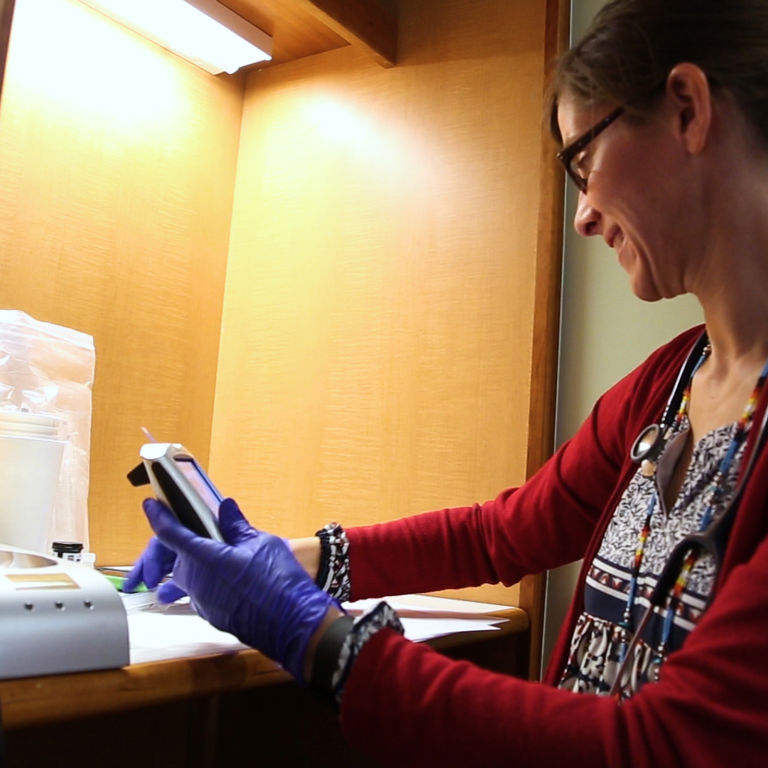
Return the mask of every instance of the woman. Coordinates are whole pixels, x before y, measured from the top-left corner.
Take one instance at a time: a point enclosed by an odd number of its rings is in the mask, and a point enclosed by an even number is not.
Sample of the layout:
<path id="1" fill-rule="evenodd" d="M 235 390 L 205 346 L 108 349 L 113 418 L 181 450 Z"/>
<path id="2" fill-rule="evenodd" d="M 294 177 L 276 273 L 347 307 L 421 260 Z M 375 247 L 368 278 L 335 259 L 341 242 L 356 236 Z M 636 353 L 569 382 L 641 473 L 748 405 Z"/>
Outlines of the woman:
<path id="1" fill-rule="evenodd" d="M 187 590 L 204 616 L 279 661 L 297 677 L 327 692 L 339 704 L 342 726 L 349 740 L 392 765 L 689 765 L 762 764 L 768 751 L 768 537 L 768 450 L 762 449 L 768 365 L 768 2 L 762 0 L 616 0 L 604 8 L 579 44 L 561 58 L 551 93 L 552 133 L 565 146 L 558 155 L 580 190 L 575 226 L 584 236 L 601 236 L 615 250 L 637 296 L 648 301 L 693 292 L 703 307 L 706 325 L 678 336 L 605 394 L 577 434 L 529 482 L 483 505 L 439 511 L 385 524 L 348 529 L 330 525 L 316 537 L 291 543 L 295 558 L 281 539 L 252 530 L 231 500 L 223 502 L 219 518 L 227 545 L 198 538 L 181 527 L 160 503 L 148 500 L 144 507 L 156 535 L 128 583 L 153 583 L 173 566 L 174 582 L 162 588 L 167 599 Z M 578 590 L 543 684 L 509 678 L 453 661 L 402 637 L 396 615 L 384 603 L 353 625 L 334 600 L 498 582 L 506 583 L 584 557 Z"/>

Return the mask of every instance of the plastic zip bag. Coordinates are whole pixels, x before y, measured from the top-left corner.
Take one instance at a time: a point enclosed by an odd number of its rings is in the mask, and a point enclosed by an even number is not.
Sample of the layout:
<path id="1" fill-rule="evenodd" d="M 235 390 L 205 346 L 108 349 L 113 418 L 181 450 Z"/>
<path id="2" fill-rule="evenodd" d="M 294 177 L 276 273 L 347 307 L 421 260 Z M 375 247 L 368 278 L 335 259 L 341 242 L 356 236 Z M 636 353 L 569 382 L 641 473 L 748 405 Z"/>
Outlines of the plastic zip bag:
<path id="1" fill-rule="evenodd" d="M 92 389 L 95 367 L 95 352 L 92 336 L 72 329 L 36 320 L 21 310 L 0 310 L 0 412 L 25 412 L 50 415 L 60 420 L 58 438 L 67 441 L 64 449 L 50 529 L 47 538 L 48 547 L 53 540 L 76 541 L 82 543 L 88 551 L 88 502 L 92 400 Z"/>

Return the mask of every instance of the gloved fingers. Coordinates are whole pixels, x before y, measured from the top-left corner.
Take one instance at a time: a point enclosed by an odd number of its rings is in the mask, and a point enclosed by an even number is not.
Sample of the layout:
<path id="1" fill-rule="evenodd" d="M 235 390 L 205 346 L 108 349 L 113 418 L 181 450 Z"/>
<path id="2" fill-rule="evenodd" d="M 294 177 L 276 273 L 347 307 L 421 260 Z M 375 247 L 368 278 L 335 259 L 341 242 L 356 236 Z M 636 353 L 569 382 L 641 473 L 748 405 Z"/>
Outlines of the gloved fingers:
<path id="1" fill-rule="evenodd" d="M 128 593 L 132 592 L 144 581 L 143 568 L 143 558 L 140 556 L 129 573 L 126 577 L 122 587 L 123 591 Z"/>
<path id="2" fill-rule="evenodd" d="M 168 548 L 178 554 L 193 554 L 195 558 L 214 559 L 219 554 L 223 545 L 210 539 L 198 536 L 183 525 L 169 509 L 166 505 L 154 498 L 150 498 L 143 501 L 143 508 L 149 522 L 159 541 Z"/>
<path id="3" fill-rule="evenodd" d="M 175 553 L 154 537 L 149 542 L 143 557 L 144 562 L 143 569 L 144 582 L 147 587 L 151 589 L 158 585 L 172 570 L 176 557 Z"/>
<path id="4" fill-rule="evenodd" d="M 133 592 L 142 582 L 151 589 L 158 585 L 163 578 L 171 571 L 176 555 L 153 536 L 126 578 L 123 588 L 125 592 Z"/>
<path id="5" fill-rule="evenodd" d="M 172 580 L 169 580 L 158 587 L 157 596 L 160 603 L 171 603 L 183 597 L 187 596 L 187 593 L 182 589 Z"/>
<path id="6" fill-rule="evenodd" d="M 218 515 L 219 527 L 225 541 L 231 544 L 236 544 L 245 539 L 258 535 L 258 533 L 250 524 L 242 514 L 236 501 L 231 498 L 226 498 L 220 503 Z"/>

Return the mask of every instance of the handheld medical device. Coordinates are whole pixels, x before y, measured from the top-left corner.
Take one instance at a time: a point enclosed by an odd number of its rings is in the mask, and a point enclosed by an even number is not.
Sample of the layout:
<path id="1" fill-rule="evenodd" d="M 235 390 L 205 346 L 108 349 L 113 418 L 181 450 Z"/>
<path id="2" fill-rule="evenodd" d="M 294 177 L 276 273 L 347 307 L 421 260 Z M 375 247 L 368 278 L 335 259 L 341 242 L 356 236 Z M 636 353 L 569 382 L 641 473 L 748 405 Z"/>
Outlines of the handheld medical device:
<path id="1" fill-rule="evenodd" d="M 191 453 L 178 443 L 163 443 L 153 442 L 144 444 L 140 450 L 141 463 L 127 474 L 129 481 L 135 486 L 150 484 L 158 498 L 172 510 L 182 524 L 199 535 L 221 541 L 222 537 L 218 525 L 218 508 L 223 498 Z"/>

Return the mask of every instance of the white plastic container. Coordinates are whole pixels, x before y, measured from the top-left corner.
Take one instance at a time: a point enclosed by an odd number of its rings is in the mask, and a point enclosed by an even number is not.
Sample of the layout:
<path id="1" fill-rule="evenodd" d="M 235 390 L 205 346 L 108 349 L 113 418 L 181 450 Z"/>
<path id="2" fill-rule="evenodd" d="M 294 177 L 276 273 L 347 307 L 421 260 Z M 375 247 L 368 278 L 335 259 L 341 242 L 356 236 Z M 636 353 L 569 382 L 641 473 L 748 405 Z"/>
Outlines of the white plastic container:
<path id="1" fill-rule="evenodd" d="M 23 412 L 4 412 L 0 413 L 0 543 L 37 552 L 44 552 L 47 546 L 63 453 L 66 441 L 57 439 L 59 419 L 48 415 Z"/>

